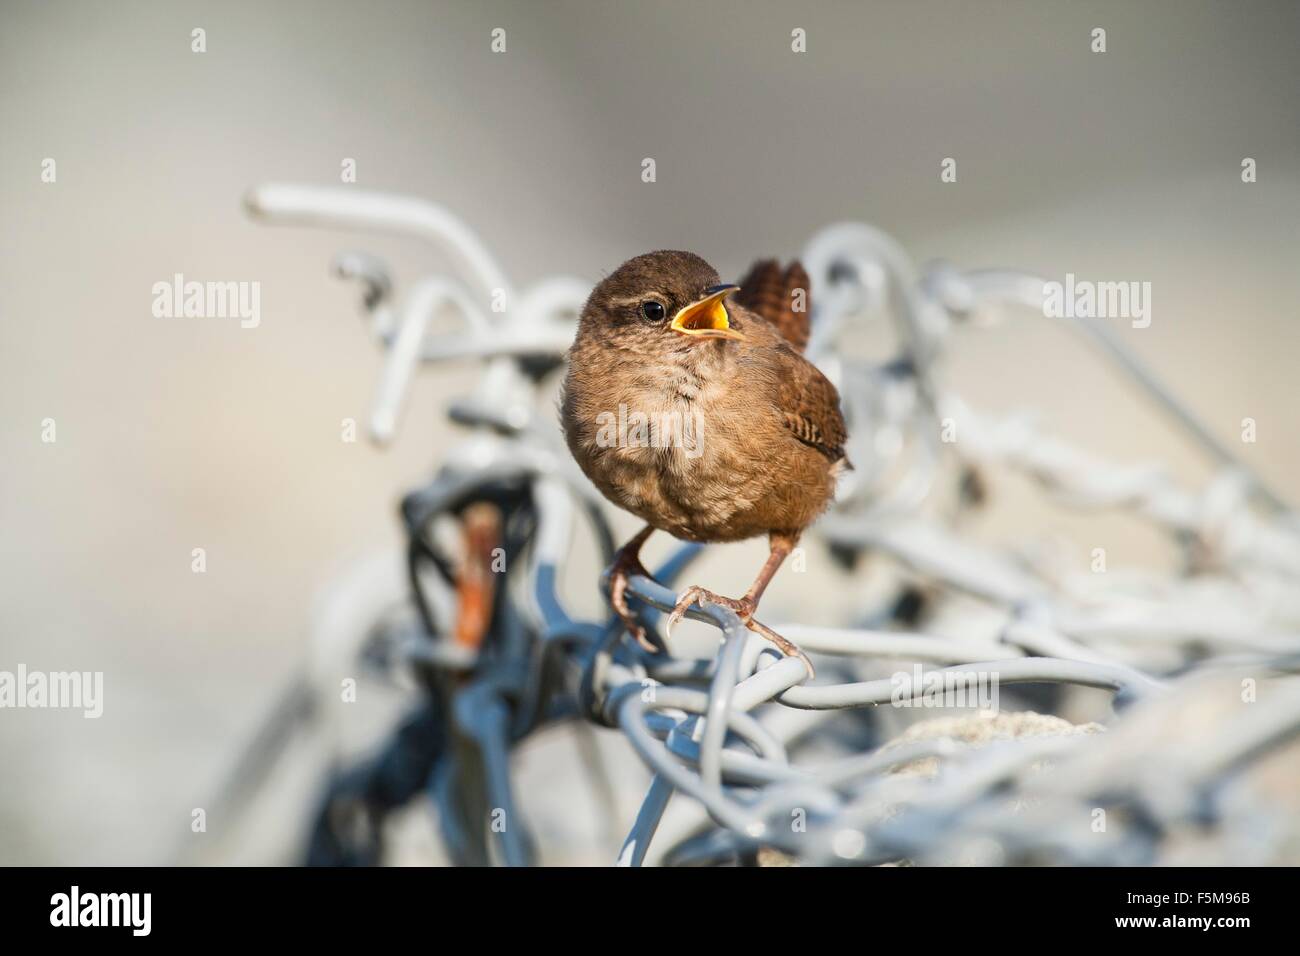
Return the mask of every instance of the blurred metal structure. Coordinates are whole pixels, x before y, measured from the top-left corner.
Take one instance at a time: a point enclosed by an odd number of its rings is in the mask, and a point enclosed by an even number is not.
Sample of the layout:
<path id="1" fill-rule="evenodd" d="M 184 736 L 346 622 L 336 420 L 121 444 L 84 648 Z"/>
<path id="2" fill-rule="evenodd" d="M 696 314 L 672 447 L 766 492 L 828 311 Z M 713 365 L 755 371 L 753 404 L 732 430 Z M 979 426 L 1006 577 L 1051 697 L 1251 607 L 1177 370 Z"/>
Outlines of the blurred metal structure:
<path id="1" fill-rule="evenodd" d="M 1158 467 L 1106 463 L 1018 419 L 993 420 L 945 387 L 941 357 L 956 331 L 1009 306 L 1041 309 L 1043 280 L 1007 270 L 962 272 L 943 262 L 918 271 L 892 239 L 866 225 L 838 224 L 816 235 L 801 254 L 814 286 L 811 355 L 841 389 L 857 471 L 845 477 L 834 512 L 813 529 L 847 568 L 867 554 L 885 557 L 892 598 L 843 629 L 777 626 L 811 654 L 826 656 L 813 683 L 802 661 L 784 658 L 724 608 L 693 609 L 689 616 L 720 631 L 716 654 L 699 658 L 647 654 L 625 636 L 617 619 L 578 621 L 567 611 L 555 585 L 581 514 L 606 560 L 613 550 L 598 498 L 564 450 L 553 415 L 535 399 L 539 383 L 560 366 L 588 287 L 561 277 L 516 294 L 491 254 L 464 224 L 433 203 L 336 189 L 264 185 L 247 198 L 250 212 L 267 221 L 402 232 L 431 241 L 453 271 L 417 282 L 397 310 L 383 264 L 355 253 L 338 259 L 336 272 L 363 282 L 372 332 L 389 353 L 370 425 L 376 443 L 392 441 L 416 364 L 472 357 L 485 363 L 480 388 L 450 409 L 472 436 L 446 453 L 438 477 L 403 503 L 416 553 L 428 527 L 471 500 L 491 500 L 524 527 L 488 644 L 474 653 L 453 643 L 454 574 L 428 582 L 411 570 L 423 625 L 385 625 L 381 611 L 400 599 L 371 575 L 343 587 L 321 630 L 318 661 L 251 751 L 227 794 L 241 801 L 287 738 L 275 728 L 328 711 L 331 665 L 384 645 L 391 670 L 412 673 L 447 719 L 404 734 L 348 793 L 371 808 L 430 794 L 455 861 L 537 863 L 512 787 L 509 751 L 544 725 L 617 727 L 654 775 L 617 863 L 1067 863 L 1071 864 L 1264 863 L 1294 854 L 1300 820 L 1260 794 L 1255 772 L 1300 732 L 1300 524 L 1282 501 L 1245 467 L 1099 323 L 1074 319 L 1074 328 L 1094 343 L 1204 448 L 1221 470 L 1204 490 L 1183 489 Z M 979 504 L 970 484 L 999 469 L 1022 472 L 1067 509 L 1124 511 L 1166 533 L 1183 554 L 1183 570 L 1083 574 L 981 544 L 961 531 L 962 515 Z M 1004 691 L 1020 710 L 1003 720 L 967 709 L 937 732 L 908 732 L 903 718 L 936 702 L 935 688 Z M 841 345 L 857 316 L 887 314 L 897 328 L 897 357 L 875 365 L 851 357 Z M 651 579 L 631 582 L 649 628 L 676 601 L 671 585 L 700 550 L 686 545 Z M 1101 689 L 1115 705 L 1104 732 L 1025 712 L 1068 712 L 1073 688 Z M 409 780 L 376 790 L 390 766 L 405 767 Z M 457 316 L 465 331 L 434 333 L 433 319 Z M 595 765 L 575 786 L 612 787 Z M 674 792 L 690 801 L 669 825 L 665 811 Z"/>

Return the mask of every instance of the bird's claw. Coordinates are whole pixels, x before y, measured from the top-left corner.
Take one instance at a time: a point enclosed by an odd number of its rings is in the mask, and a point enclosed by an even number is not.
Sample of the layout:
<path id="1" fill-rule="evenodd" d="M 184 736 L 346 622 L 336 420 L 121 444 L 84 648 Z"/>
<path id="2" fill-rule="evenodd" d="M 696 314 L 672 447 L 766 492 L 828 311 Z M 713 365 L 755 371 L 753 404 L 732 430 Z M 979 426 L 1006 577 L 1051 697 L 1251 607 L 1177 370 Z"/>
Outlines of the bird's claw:
<path id="1" fill-rule="evenodd" d="M 746 599 L 734 599 L 718 595 L 699 586 L 691 586 L 684 591 L 675 605 L 665 625 L 665 636 L 670 636 L 673 628 L 685 615 L 690 608 L 698 604 L 701 608 L 711 605 L 726 607 L 736 613 L 748 627 L 754 611 L 753 602 Z"/>
<path id="2" fill-rule="evenodd" d="M 774 644 L 788 657 L 798 658 L 807 667 L 809 680 L 815 677 L 815 670 L 811 661 L 802 649 L 767 626 L 756 620 L 752 619 L 746 623 L 750 629 L 758 633 Z"/>
<path id="3" fill-rule="evenodd" d="M 809 678 L 815 676 L 815 671 L 810 659 L 798 646 L 753 617 L 755 606 L 751 598 L 735 599 L 718 595 L 699 586 L 692 586 L 684 591 L 675 605 L 665 625 L 665 637 L 671 636 L 672 629 L 685 615 L 690 608 L 698 604 L 702 607 L 712 605 L 726 607 L 735 612 L 745 626 L 768 640 L 787 656 L 799 659 L 807 667 Z"/>
<path id="4" fill-rule="evenodd" d="M 645 629 L 627 604 L 626 593 L 630 577 L 636 575 L 653 579 L 637 557 L 619 554 L 611 568 L 609 578 L 609 598 L 611 606 L 622 621 L 626 629 L 637 641 L 639 645 L 651 653 L 659 653 L 660 648 L 649 639 Z"/>

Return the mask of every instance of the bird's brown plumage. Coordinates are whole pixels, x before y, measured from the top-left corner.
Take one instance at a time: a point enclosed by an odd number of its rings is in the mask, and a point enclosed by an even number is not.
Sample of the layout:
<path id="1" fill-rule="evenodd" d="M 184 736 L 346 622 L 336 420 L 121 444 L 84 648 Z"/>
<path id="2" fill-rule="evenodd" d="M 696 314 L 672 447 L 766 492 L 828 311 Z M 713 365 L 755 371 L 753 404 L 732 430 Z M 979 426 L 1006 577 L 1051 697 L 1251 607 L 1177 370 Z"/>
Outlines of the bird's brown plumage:
<path id="1" fill-rule="evenodd" d="M 561 412 L 566 436 L 574 457 L 598 488 L 615 503 L 675 536 L 696 541 L 732 541 L 772 532 L 798 533 L 815 519 L 831 500 L 836 476 L 844 466 L 845 429 L 834 386 L 786 340 L 778 326 L 732 299 L 727 305 L 732 327 L 745 337 L 741 341 L 687 338 L 661 324 L 648 323 L 638 312 L 639 303 L 658 294 L 670 315 L 720 283 L 716 271 L 691 253 L 661 252 L 631 259 L 596 287 L 587 303 L 571 353 Z M 675 414 L 679 421 L 699 424 L 698 448 L 611 446 L 599 423 L 618 419 L 620 406 L 656 421 Z M 780 314 L 780 300 L 766 294 L 757 303 L 770 314 Z"/>
<path id="2" fill-rule="evenodd" d="M 682 595 L 669 626 L 694 602 L 724 604 L 787 653 L 805 658 L 797 647 L 752 618 L 764 589 L 801 534 L 830 504 L 839 472 L 849 466 L 845 454 L 846 433 L 835 387 L 800 352 L 809 340 L 807 278 L 797 262 L 782 272 L 775 261 L 756 264 L 742 289 L 727 300 L 725 327 L 728 337 L 699 336 L 674 328 L 671 319 L 683 309 L 721 294 L 718 273 L 697 255 L 666 250 L 630 259 L 595 287 L 584 308 L 571 352 L 560 410 L 568 446 L 584 472 L 609 500 L 645 520 L 648 526 L 620 551 L 611 572 L 611 602 L 632 633 L 651 646 L 624 598 L 630 575 L 645 573 L 636 555 L 653 528 L 686 540 L 723 543 L 768 534 L 772 553 L 750 590 L 739 601 L 692 587 Z M 627 427 L 637 420 L 662 423 L 658 432 Z M 795 290 L 804 293 L 796 308 Z"/>
<path id="3" fill-rule="evenodd" d="M 740 281 L 740 289 L 735 293 L 734 301 L 762 317 L 775 326 L 784 338 L 801 354 L 805 351 L 810 335 L 811 301 L 808 276 L 800 263 L 794 260 L 783 272 L 777 259 L 758 260 Z"/>
<path id="4" fill-rule="evenodd" d="M 756 261 L 740 282 L 733 300 L 769 322 L 792 347 L 802 355 L 810 338 L 811 297 L 808 277 L 800 262 L 793 260 L 783 271 L 775 258 Z M 843 458 L 846 437 L 842 418 L 838 415 L 826 415 L 825 409 L 838 410 L 838 395 L 823 375 L 800 383 L 807 393 L 794 396 L 786 413 L 787 423 L 798 439 L 822 452 L 833 462 Z"/>

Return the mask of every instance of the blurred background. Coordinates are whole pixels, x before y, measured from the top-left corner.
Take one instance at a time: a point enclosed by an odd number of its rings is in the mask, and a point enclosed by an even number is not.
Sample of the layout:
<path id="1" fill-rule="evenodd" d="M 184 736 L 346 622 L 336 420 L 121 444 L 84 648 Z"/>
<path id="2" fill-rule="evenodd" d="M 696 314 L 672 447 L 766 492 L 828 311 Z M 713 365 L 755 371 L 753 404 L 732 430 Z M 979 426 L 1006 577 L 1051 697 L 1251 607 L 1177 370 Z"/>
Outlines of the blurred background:
<path id="1" fill-rule="evenodd" d="M 475 379 L 472 365 L 420 377 L 400 438 L 389 451 L 339 441 L 340 419 L 364 419 L 381 359 L 356 318 L 356 292 L 326 274 L 333 253 L 360 246 L 384 256 L 404 282 L 440 265 L 413 243 L 255 225 L 240 204 L 249 187 L 268 180 L 338 185 L 342 159 L 356 159 L 357 188 L 406 192 L 442 202 L 476 228 L 520 286 L 557 272 L 595 281 L 629 256 L 654 248 L 691 248 L 734 278 L 757 256 L 793 256 L 817 229 L 842 219 L 870 222 L 895 236 L 914 257 L 1153 284 L 1151 327 L 1116 326 L 1129 345 L 1287 499 L 1300 499 L 1296 360 L 1300 201 L 1299 6 L 1290 2 L 1003 3 L 927 2 L 439 2 L 117 3 L 5 0 L 0 7 L 0 409 L 0 669 L 103 670 L 106 706 L 99 721 L 60 711 L 0 711 L 0 863 L 87 864 L 164 862 L 190 835 L 191 808 L 202 807 L 303 656 L 311 607 L 335 573 L 358 555 L 399 545 L 395 506 L 402 492 L 429 475 L 453 436 L 443 404 Z M 948 382 L 990 412 L 1030 407 L 1088 449 L 1125 461 L 1163 460 L 1193 484 L 1209 474 L 1201 457 L 1096 357 L 1047 319 L 1021 318 L 959 341 L 947 359 Z M 986 532 L 1004 541 L 1042 532 L 1073 537 L 1082 557 L 1102 537 L 1115 563 L 1161 561 L 1164 545 L 1151 532 L 1114 518 L 1085 522 L 994 498 Z M 152 285 L 179 272 L 189 279 L 261 282 L 261 324 L 152 316 Z M 796 583 L 778 577 L 767 600 L 785 618 L 831 616 L 839 594 L 818 595 L 812 574 Z M 761 543 L 721 547 L 698 567 L 701 584 L 741 590 Z M 564 584 L 580 607 L 598 608 L 594 579 L 585 571 Z M 1258 421 L 1258 442 L 1238 445 L 1242 418 Z M 1241 182 L 1242 158 L 1258 161 L 1258 183 Z M 1107 29 L 1107 52 L 1090 52 L 1092 28 Z M 490 52 L 490 31 L 506 29 L 507 53 Z M 943 158 L 957 159 L 957 182 L 939 181 Z M 793 28 L 807 30 L 807 53 L 790 52 Z M 207 573 L 191 573 L 194 547 L 207 549 Z M 656 159 L 657 182 L 641 182 L 642 158 Z M 44 418 L 57 421 L 57 443 L 40 441 Z M 193 29 L 206 30 L 206 53 L 190 52 Z M 44 159 L 57 161 L 57 182 L 41 182 Z"/>

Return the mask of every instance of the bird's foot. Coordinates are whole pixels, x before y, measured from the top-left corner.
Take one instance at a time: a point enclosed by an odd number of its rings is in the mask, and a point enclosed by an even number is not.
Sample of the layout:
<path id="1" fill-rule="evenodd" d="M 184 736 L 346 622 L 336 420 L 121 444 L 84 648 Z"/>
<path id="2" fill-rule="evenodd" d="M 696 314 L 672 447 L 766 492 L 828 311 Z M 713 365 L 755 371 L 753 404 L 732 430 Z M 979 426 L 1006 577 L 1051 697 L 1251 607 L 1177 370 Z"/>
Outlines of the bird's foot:
<path id="1" fill-rule="evenodd" d="M 751 598 L 734 599 L 719 595 L 699 586 L 691 586 L 684 591 L 675 605 L 665 625 L 665 631 L 668 636 L 690 608 L 698 604 L 702 608 L 711 605 L 725 607 L 733 611 L 748 626 L 756 609 L 755 603 Z"/>
<path id="2" fill-rule="evenodd" d="M 630 577 L 635 576 L 643 576 L 653 580 L 652 576 L 640 561 L 636 553 L 619 550 L 609 572 L 609 597 L 610 603 L 628 631 L 644 649 L 652 653 L 659 653 L 660 648 L 649 639 L 645 629 L 627 604 L 626 593 Z"/>
<path id="3" fill-rule="evenodd" d="M 710 605 L 725 607 L 733 611 L 747 628 L 759 634 L 775 645 L 784 655 L 801 660 L 808 669 L 809 677 L 815 676 L 815 670 L 809 658 L 798 646 L 753 617 L 756 610 L 756 602 L 751 598 L 734 599 L 719 595 L 698 586 L 693 586 L 684 591 L 670 615 L 665 626 L 665 636 L 670 635 L 673 628 L 685 615 L 688 610 L 697 604 L 702 607 Z"/>
<path id="4" fill-rule="evenodd" d="M 762 636 L 775 645 L 788 657 L 796 658 L 803 662 L 807 669 L 809 679 L 815 677 L 815 670 L 811 661 L 803 650 L 797 645 L 760 622 L 751 618 L 746 624 L 749 628 Z"/>

